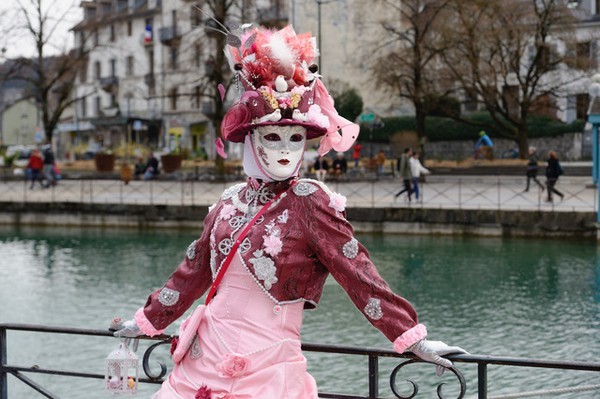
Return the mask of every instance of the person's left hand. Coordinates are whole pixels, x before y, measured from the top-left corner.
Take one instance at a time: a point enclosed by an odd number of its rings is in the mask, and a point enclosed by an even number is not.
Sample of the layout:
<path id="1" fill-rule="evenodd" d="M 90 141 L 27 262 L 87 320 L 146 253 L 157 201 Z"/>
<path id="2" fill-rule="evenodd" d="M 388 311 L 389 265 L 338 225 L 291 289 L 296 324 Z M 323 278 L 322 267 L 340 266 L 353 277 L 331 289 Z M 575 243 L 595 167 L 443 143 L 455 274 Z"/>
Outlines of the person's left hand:
<path id="1" fill-rule="evenodd" d="M 409 348 L 409 350 L 422 360 L 436 364 L 436 375 L 441 376 L 446 368 L 452 367 L 452 362 L 449 360 L 441 357 L 453 353 L 457 353 L 468 354 L 468 352 L 457 346 L 449 346 L 441 341 L 430 341 L 426 339 L 422 339 Z"/>

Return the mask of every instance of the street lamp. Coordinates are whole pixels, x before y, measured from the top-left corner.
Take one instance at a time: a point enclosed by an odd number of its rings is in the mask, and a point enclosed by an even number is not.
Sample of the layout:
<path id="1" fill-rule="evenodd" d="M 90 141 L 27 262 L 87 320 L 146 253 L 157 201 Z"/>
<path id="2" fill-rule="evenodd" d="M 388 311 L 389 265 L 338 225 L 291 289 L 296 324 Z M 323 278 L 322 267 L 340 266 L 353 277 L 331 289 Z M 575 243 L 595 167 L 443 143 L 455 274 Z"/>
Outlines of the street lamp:
<path id="1" fill-rule="evenodd" d="M 596 113 L 592 113 L 594 103 L 597 98 L 600 97 L 600 74 L 594 74 L 591 78 L 591 83 L 588 88 L 588 90 L 590 97 L 590 102 L 588 110 L 588 122 L 592 124 L 592 145 L 593 167 L 593 183 L 600 191 L 600 185 L 597 183 L 600 176 L 600 147 L 599 149 L 600 141 L 598 135 L 598 127 L 600 124 L 600 114 Z M 598 200 L 598 205 L 597 222 L 600 223 L 600 193 L 599 191 Z"/>
<path id="2" fill-rule="evenodd" d="M 318 35 L 317 35 L 319 55 L 318 62 L 319 66 L 320 74 L 323 75 L 324 67 L 323 69 L 322 50 L 321 42 L 322 44 L 321 13 L 321 5 L 324 4 L 330 3 L 339 0 L 314 0 L 317 4 L 318 18 Z"/>

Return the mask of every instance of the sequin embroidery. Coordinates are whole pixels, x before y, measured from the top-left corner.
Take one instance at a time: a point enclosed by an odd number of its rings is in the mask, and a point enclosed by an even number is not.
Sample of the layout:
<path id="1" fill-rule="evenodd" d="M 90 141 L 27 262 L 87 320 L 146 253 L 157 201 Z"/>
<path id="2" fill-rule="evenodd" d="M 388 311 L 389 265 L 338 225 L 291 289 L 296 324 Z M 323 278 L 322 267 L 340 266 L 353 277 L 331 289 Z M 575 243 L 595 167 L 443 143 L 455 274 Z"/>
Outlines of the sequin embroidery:
<path id="1" fill-rule="evenodd" d="M 202 350 L 201 350 L 199 341 L 198 336 L 195 336 L 191 345 L 189 355 L 191 359 L 195 359 L 200 358 L 203 354 Z"/>
<path id="2" fill-rule="evenodd" d="M 195 258 L 196 252 L 195 248 L 197 241 L 195 240 L 189 245 L 186 251 L 186 255 L 189 260 L 193 260 Z"/>
<path id="3" fill-rule="evenodd" d="M 378 320 L 382 318 L 383 314 L 380 303 L 380 300 L 375 298 L 370 298 L 365 308 L 364 309 L 364 313 L 369 317 L 374 320 Z"/>
<path id="4" fill-rule="evenodd" d="M 172 306 L 176 304 L 179 298 L 180 294 L 179 292 L 165 287 L 160 292 L 158 296 L 158 300 L 162 305 L 167 306 Z"/>
<path id="5" fill-rule="evenodd" d="M 318 189 L 316 186 L 310 183 L 306 182 L 300 182 L 296 184 L 295 184 L 293 188 L 294 193 L 298 196 L 307 196 L 317 191 Z"/>
<path id="6" fill-rule="evenodd" d="M 343 245 L 342 251 L 344 255 L 345 256 L 350 259 L 354 259 L 357 256 L 358 252 L 358 241 L 354 238 L 353 237 L 350 241 Z"/>
<path id="7" fill-rule="evenodd" d="M 263 280 L 264 287 L 268 290 L 272 289 L 272 285 L 276 283 L 279 280 L 275 276 L 276 272 L 276 268 L 273 260 L 268 257 L 263 256 L 263 250 L 258 250 L 253 253 L 254 258 L 249 259 L 249 262 L 253 264 L 256 276 L 259 280 Z"/>

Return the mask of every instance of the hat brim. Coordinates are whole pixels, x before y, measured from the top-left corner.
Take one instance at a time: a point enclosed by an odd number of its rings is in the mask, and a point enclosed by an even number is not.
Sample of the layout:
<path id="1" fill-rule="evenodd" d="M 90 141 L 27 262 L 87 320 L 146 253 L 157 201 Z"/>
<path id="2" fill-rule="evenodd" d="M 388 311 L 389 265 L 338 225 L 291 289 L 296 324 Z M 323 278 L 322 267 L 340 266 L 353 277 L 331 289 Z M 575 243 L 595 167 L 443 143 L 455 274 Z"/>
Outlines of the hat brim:
<path id="1" fill-rule="evenodd" d="M 240 125 L 228 134 L 226 140 L 233 142 L 243 143 L 246 133 L 250 132 L 259 127 L 268 126 L 301 126 L 306 128 L 306 139 L 308 140 L 320 137 L 326 133 L 327 129 L 321 127 L 309 122 L 304 122 L 288 119 L 283 119 L 279 121 L 271 121 L 259 123 L 246 123 Z"/>

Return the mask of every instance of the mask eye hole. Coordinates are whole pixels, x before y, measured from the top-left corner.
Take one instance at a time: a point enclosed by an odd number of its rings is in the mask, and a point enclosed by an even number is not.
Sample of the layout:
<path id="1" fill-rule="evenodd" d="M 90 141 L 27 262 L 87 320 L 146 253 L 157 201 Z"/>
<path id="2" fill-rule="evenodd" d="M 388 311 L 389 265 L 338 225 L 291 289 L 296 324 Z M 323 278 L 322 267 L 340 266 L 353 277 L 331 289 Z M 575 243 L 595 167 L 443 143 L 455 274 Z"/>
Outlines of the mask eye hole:
<path id="1" fill-rule="evenodd" d="M 291 136 L 290 139 L 291 142 L 301 142 L 303 140 L 303 136 L 300 134 L 295 134 Z"/>
<path id="2" fill-rule="evenodd" d="M 281 137 L 278 134 L 274 133 L 269 133 L 264 136 L 264 140 L 272 142 L 281 141 Z"/>

